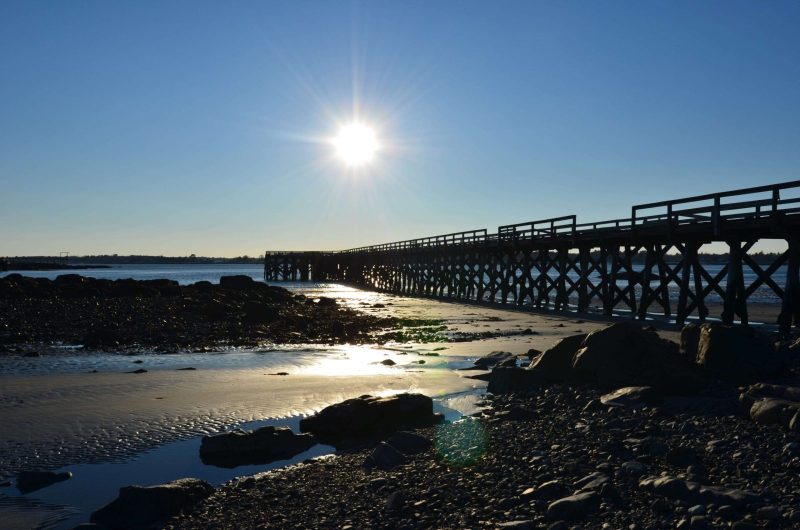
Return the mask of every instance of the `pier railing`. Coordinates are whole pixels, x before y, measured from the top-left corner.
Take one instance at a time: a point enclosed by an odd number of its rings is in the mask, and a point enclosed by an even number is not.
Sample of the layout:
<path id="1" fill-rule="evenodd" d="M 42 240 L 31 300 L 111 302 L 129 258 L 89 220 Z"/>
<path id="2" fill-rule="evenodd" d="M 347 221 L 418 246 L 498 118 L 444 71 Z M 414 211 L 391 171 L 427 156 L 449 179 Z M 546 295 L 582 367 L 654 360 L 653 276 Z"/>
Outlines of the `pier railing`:
<path id="1" fill-rule="evenodd" d="M 583 312 L 597 306 L 606 314 L 623 311 L 641 319 L 658 313 L 682 323 L 688 318 L 704 320 L 718 310 L 722 322 L 749 322 L 748 300 L 754 297 L 777 297 L 781 307 L 777 320 L 783 330 L 800 323 L 800 180 L 636 205 L 628 218 L 578 223 L 575 215 L 498 226 L 496 234 L 480 229 L 355 248 L 337 252 L 266 252 L 264 277 L 267 281 L 308 279 L 349 282 L 358 286 L 406 294 L 513 304 L 517 306 Z M 718 270 L 709 268 L 699 257 L 702 245 L 714 242 L 728 247 L 727 262 Z M 783 240 L 785 249 L 773 255 L 769 264 L 749 254 L 759 240 Z"/>

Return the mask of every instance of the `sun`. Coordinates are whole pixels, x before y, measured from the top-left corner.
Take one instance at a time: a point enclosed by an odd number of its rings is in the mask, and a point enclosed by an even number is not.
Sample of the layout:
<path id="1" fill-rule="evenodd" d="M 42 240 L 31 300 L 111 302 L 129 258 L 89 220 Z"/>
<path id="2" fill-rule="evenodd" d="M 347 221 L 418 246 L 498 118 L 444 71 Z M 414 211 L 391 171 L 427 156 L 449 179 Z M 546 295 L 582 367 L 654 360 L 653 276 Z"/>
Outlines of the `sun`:
<path id="1" fill-rule="evenodd" d="M 337 135 L 333 138 L 332 143 L 335 148 L 337 156 L 346 164 L 353 167 L 362 166 L 372 161 L 380 147 L 375 131 L 370 127 L 361 123 L 355 122 L 341 127 Z"/>

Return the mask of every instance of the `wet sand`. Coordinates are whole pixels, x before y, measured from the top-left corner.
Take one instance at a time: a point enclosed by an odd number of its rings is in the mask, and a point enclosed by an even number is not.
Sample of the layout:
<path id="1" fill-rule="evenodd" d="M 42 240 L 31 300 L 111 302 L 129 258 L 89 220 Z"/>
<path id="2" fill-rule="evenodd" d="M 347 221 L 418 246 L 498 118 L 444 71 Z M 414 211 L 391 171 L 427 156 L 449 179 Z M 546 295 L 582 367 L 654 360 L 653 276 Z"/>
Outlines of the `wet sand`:
<path id="1" fill-rule="evenodd" d="M 218 431 L 238 422 L 308 413 L 344 399 L 360 395 L 415 391 L 435 396 L 482 388 L 486 383 L 465 377 L 477 372 L 460 372 L 446 367 L 455 359 L 469 360 L 499 349 L 522 355 L 532 348 L 545 349 L 564 336 L 595 330 L 608 325 L 605 319 L 590 320 L 373 293 L 344 288 L 328 296 L 336 296 L 343 303 L 369 313 L 400 318 L 434 320 L 447 328 L 442 334 L 493 332 L 501 336 L 464 342 L 390 343 L 381 348 L 357 347 L 347 363 L 325 361 L 307 366 L 223 368 L 188 371 L 152 369 L 146 355 L 142 364 L 130 368 L 150 368 L 147 373 L 92 373 L 1 376 L 0 412 L 4 425 L 4 436 L 0 439 L 1 475 L 8 475 L 30 466 L 50 468 L 79 462 L 126 457 L 139 450 L 182 437 Z M 388 367 L 375 364 L 390 357 L 398 366 Z M 664 331 L 665 335 L 675 340 L 678 332 Z M 290 373 L 286 376 L 268 375 L 282 371 Z M 534 334 L 518 334 L 529 328 Z"/>
<path id="2" fill-rule="evenodd" d="M 39 468 L 51 469 L 88 462 L 125 460 L 145 450 L 173 441 L 224 430 L 243 422 L 307 414 L 333 403 L 359 395 L 416 391 L 435 397 L 485 389 L 485 383 L 468 377 L 482 372 L 457 370 L 476 358 L 500 349 L 522 356 L 532 348 L 544 350 L 565 336 L 593 331 L 607 326 L 613 319 L 594 314 L 586 315 L 532 312 L 505 307 L 448 302 L 363 291 L 341 286 L 326 286 L 318 294 L 335 298 L 342 304 L 380 317 L 394 317 L 408 321 L 411 328 L 429 320 L 434 342 L 390 341 L 383 345 L 330 347 L 330 354 L 320 353 L 317 361 L 291 362 L 292 354 L 283 354 L 287 363 L 258 365 L 222 361 L 205 366 L 198 362 L 197 370 L 185 371 L 158 365 L 157 359 L 182 359 L 184 354 L 139 357 L 141 365 L 126 357 L 124 371 L 115 365 L 103 365 L 97 373 L 0 374 L 0 416 L 3 422 L 3 435 L 0 439 L 0 476 L 10 476 L 22 469 Z M 679 340 L 679 328 L 664 320 L 648 320 L 665 339 Z M 379 364 L 387 357 L 398 363 L 394 367 Z M 145 374 L 124 373 L 140 367 L 148 370 Z M 468 400 L 462 404 L 465 414 L 470 413 Z M 47 355 L 31 362 L 48 363 Z M 309 345 L 308 349 L 323 350 L 327 347 Z M 467 338 L 490 333 L 489 338 Z M 455 337 L 460 342 L 442 342 Z M 271 374 L 287 372 L 285 376 Z"/>

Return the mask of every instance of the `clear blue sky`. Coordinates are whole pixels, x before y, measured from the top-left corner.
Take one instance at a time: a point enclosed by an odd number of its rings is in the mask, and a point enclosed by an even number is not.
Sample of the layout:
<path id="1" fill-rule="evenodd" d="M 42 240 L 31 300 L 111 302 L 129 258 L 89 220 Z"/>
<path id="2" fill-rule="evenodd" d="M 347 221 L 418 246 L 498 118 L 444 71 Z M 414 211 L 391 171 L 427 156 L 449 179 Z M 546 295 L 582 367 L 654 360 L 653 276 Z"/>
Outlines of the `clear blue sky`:
<path id="1" fill-rule="evenodd" d="M 584 221 L 626 216 L 631 204 L 800 178 L 800 1 L 655 1 L 387 2 L 6 1 L 0 8 L 0 255 L 117 253 L 255 255 L 266 249 L 334 249 L 576 213 Z M 325 139 L 353 117 L 356 102 L 361 119 L 375 126 L 384 147 L 371 167 L 355 173 L 334 159 Z"/>

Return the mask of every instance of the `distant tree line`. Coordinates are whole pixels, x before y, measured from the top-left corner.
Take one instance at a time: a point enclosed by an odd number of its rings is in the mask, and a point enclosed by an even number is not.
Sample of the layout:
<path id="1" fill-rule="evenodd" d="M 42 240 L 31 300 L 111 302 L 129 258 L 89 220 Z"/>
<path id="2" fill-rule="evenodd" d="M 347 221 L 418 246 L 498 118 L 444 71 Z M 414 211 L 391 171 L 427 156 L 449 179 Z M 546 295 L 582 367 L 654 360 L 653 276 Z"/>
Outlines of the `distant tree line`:
<path id="1" fill-rule="evenodd" d="M 53 263 L 67 261 L 72 264 L 78 263 L 83 264 L 259 264 L 263 263 L 263 256 L 251 257 L 246 255 L 237 257 L 209 257 L 192 255 L 188 256 L 136 255 L 124 255 L 112 254 L 105 255 L 70 256 L 66 261 L 63 257 L 43 256 L 25 256 L 4 258 L 9 262 L 26 262 Z"/>

